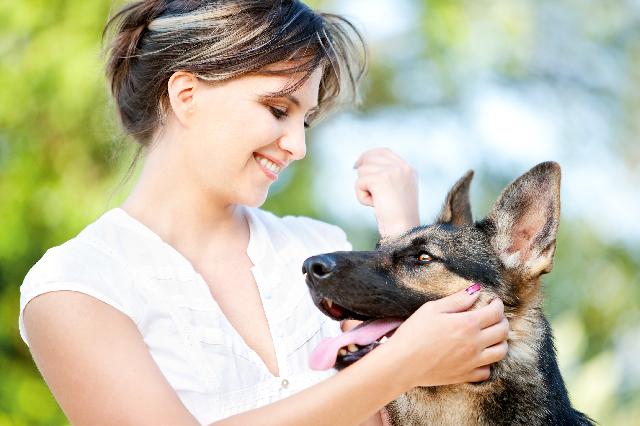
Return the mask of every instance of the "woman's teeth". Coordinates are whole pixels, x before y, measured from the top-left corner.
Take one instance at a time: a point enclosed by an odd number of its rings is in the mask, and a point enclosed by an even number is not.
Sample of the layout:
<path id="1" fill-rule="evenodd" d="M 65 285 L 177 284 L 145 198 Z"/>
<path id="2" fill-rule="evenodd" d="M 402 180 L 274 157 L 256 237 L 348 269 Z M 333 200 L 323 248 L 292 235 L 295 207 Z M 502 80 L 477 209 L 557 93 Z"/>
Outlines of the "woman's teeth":
<path id="1" fill-rule="evenodd" d="M 263 157 L 256 155 L 257 160 L 261 165 L 269 170 L 274 173 L 277 174 L 281 171 L 281 168 L 277 165 L 271 161 Z"/>

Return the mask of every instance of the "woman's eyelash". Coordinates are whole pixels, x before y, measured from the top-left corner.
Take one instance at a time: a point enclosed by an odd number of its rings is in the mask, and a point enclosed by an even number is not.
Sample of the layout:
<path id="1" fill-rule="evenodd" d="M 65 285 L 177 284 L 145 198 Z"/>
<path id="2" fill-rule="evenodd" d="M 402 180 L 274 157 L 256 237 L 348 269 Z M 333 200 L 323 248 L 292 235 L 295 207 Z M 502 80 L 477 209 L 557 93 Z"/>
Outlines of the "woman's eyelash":
<path id="1" fill-rule="evenodd" d="M 288 115 L 287 112 L 281 109 L 271 106 L 269 106 L 269 109 L 276 119 L 280 119 L 287 116 Z"/>
<path id="2" fill-rule="evenodd" d="M 281 119 L 288 116 L 287 112 L 276 107 L 270 106 L 269 105 L 269 109 L 276 119 Z M 304 125 L 305 129 L 310 127 L 310 123 L 308 121 L 304 121 Z"/>

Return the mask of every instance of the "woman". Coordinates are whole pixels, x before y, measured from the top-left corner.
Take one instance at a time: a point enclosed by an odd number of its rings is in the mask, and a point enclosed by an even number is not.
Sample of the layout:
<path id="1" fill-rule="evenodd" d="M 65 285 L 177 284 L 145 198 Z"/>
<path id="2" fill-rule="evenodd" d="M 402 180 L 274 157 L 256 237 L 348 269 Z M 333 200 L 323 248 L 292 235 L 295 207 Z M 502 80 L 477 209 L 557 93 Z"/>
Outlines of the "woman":
<path id="1" fill-rule="evenodd" d="M 117 25 L 106 70 L 124 129 L 132 135 L 146 154 L 141 176 L 121 207 L 108 211 L 69 242 L 49 250 L 28 274 L 21 288 L 21 331 L 45 380 L 72 423 L 87 424 L 346 424 L 381 421 L 376 413 L 387 403 L 412 387 L 485 380 L 491 364 L 505 356 L 507 326 L 500 300 L 472 312 L 465 312 L 478 298 L 475 288 L 423 306 L 383 345 L 341 373 L 309 371 L 308 355 L 322 337 L 339 333 L 339 325 L 321 315 L 312 305 L 299 270 L 303 260 L 313 254 L 351 248 L 339 228 L 306 218 L 279 218 L 258 209 L 281 170 L 305 155 L 305 127 L 347 95 L 353 95 L 362 70 L 359 37 L 347 21 L 337 16 L 315 13 L 298 0 L 152 1 L 129 4 L 110 21 L 108 28 Z M 388 149 L 365 152 L 356 165 L 359 176 L 356 185 L 359 201 L 374 208 L 382 236 L 392 236 L 418 224 L 416 180 L 411 168 Z"/>

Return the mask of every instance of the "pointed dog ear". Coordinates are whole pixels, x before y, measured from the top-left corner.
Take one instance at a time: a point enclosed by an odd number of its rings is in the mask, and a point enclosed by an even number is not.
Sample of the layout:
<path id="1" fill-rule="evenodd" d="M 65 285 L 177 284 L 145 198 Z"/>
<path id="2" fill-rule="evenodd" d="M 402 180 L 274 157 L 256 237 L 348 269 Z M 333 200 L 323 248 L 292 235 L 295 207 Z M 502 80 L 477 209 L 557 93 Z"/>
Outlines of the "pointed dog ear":
<path id="1" fill-rule="evenodd" d="M 531 278 L 551 271 L 560 214 L 560 181 L 561 177 L 560 166 L 554 162 L 546 162 L 537 165 L 510 184 L 503 192 L 487 218 L 489 233 L 493 247 L 506 268 L 520 270 Z"/>
<path id="2" fill-rule="evenodd" d="M 473 224 L 473 220 L 469 198 L 469 189 L 474 174 L 473 170 L 469 170 L 465 175 L 456 182 L 449 192 L 445 201 L 442 209 L 435 223 L 446 224 L 450 224 L 457 227 Z"/>

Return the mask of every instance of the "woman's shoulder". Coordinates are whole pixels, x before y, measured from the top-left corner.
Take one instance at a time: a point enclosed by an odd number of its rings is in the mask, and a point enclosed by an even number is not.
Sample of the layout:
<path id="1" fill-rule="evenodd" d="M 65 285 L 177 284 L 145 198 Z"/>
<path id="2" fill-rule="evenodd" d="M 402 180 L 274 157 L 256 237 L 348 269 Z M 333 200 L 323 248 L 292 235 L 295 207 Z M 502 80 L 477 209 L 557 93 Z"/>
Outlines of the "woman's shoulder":
<path id="1" fill-rule="evenodd" d="M 112 211 L 108 211 L 83 229 L 74 237 L 59 245 L 49 248 L 30 270 L 25 278 L 25 282 L 36 281 L 48 281 L 56 279 L 69 279 L 74 276 L 85 276 L 98 274 L 103 267 L 114 271 L 124 266 L 124 261 L 118 251 L 115 243 L 121 235 L 117 226 L 112 219 Z"/>
<path id="2" fill-rule="evenodd" d="M 20 288 L 20 330 L 25 340 L 22 319 L 22 311 L 28 302 L 39 295 L 53 291 L 75 291 L 85 293 L 110 305 L 130 316 L 134 316 L 130 282 L 131 278 L 126 259 L 127 254 L 119 252 L 119 245 L 126 243 L 126 234 L 114 219 L 113 214 L 109 211 L 83 229 L 80 233 L 64 243 L 49 249 L 43 255 L 30 269 L 26 275 Z"/>

